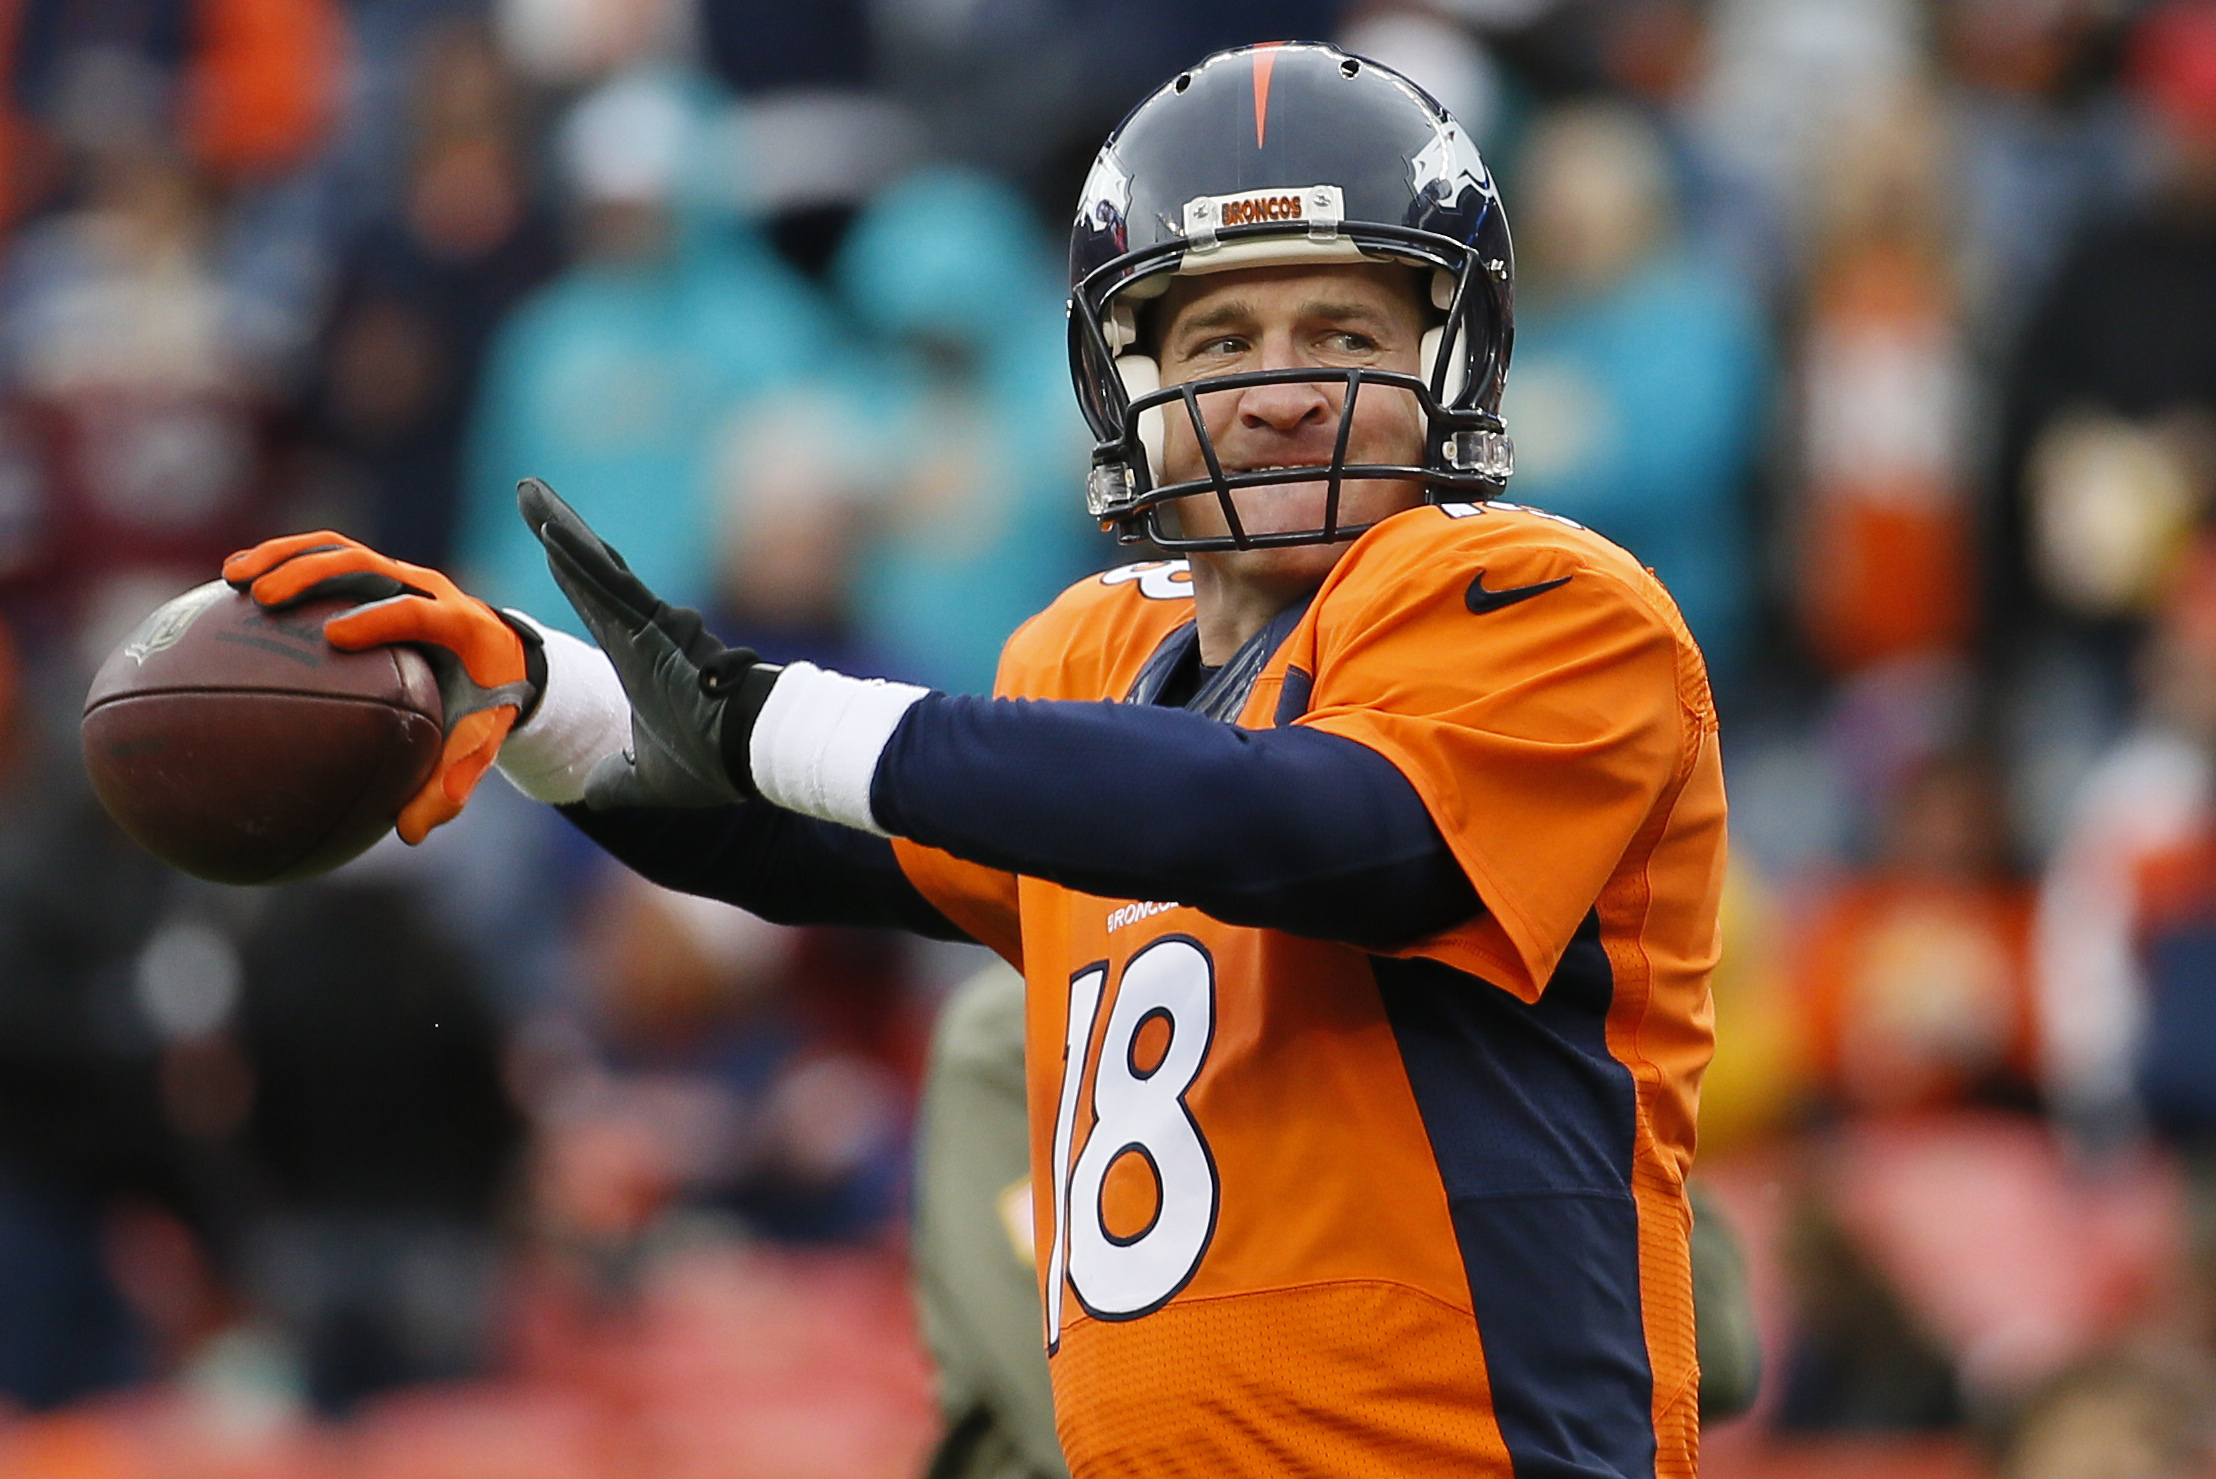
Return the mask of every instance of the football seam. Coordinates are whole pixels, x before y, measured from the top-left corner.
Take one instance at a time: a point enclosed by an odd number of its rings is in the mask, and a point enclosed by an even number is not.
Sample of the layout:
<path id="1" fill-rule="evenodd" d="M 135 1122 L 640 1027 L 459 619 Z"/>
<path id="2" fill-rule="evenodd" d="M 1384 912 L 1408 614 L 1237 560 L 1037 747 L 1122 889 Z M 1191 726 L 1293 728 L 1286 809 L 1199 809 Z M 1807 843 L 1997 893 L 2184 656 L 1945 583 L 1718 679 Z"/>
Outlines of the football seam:
<path id="1" fill-rule="evenodd" d="M 191 695 L 214 696 L 293 697 L 379 705 L 427 718 L 432 716 L 399 699 L 360 694 L 348 694 L 306 689 L 227 686 L 192 686 L 134 689 L 108 695 L 87 706 L 84 712 L 87 716 L 101 708 L 120 701 L 160 696 Z"/>

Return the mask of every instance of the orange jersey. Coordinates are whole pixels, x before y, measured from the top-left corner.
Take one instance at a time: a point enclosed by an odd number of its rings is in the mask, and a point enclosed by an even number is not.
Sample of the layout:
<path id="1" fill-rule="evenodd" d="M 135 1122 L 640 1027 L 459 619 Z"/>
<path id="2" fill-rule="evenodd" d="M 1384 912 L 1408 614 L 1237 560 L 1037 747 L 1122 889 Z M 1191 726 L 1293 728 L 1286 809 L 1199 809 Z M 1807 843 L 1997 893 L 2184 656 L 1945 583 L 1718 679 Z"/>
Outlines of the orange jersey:
<path id="1" fill-rule="evenodd" d="M 1239 725 L 1313 724 L 1382 752 L 1413 785 L 1486 906 L 1467 923 L 1388 955 L 1220 922 L 1170 900 L 1100 899 L 897 841 L 902 866 L 934 905 L 1024 967 L 1035 1216 L 1058 1425 L 1074 1475 L 1692 1475 L 1697 1451 L 1697 1388 L 1683 1179 L 1692 1153 L 1697 1084 L 1711 1047 L 1708 989 L 1724 860 L 1724 797 L 1703 663 L 1666 593 L 1626 553 L 1574 524 L 1503 503 L 1403 512 L 1361 537 L 1244 680 Z M 1182 565 L 1156 563 L 1081 581 L 1010 639 L 1000 673 L 1003 697 L 1127 700 L 1193 621 Z M 1132 797 L 1130 826 L 1146 826 L 1146 798 Z"/>

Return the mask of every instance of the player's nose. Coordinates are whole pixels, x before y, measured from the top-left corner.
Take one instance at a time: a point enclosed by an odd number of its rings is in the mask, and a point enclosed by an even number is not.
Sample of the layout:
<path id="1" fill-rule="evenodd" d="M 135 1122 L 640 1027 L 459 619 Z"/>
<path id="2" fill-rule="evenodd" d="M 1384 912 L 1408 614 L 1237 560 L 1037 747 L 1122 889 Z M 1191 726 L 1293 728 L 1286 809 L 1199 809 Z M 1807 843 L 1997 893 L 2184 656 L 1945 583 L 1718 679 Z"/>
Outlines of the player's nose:
<path id="1" fill-rule="evenodd" d="M 1238 410 L 1241 427 L 1249 430 L 1291 433 L 1309 425 L 1321 425 L 1331 420 L 1334 414 L 1332 402 L 1321 386 L 1312 381 L 1252 386 L 1241 394 Z"/>

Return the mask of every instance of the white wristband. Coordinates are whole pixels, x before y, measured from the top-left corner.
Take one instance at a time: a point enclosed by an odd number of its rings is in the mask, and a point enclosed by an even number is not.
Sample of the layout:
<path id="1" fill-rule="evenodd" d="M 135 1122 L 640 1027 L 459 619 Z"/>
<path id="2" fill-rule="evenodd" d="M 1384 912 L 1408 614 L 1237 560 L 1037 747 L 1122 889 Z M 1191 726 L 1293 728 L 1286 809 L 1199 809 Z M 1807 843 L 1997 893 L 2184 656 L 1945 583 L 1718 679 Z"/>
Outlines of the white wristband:
<path id="1" fill-rule="evenodd" d="M 887 837 L 871 810 L 868 797 L 879 759 L 906 710 L 931 691 L 915 685 L 850 678 L 801 661 L 786 666 L 769 693 L 750 737 L 750 771 L 761 796 L 784 809 Z"/>
<path id="2" fill-rule="evenodd" d="M 497 768 L 527 797 L 554 805 L 582 801 L 586 777 L 601 758 L 623 750 L 631 741 L 630 704 L 611 663 L 603 652 L 564 632 L 546 627 L 521 612 L 509 612 L 541 633 L 546 664 L 545 690 L 529 722 L 511 733 L 500 750 Z"/>

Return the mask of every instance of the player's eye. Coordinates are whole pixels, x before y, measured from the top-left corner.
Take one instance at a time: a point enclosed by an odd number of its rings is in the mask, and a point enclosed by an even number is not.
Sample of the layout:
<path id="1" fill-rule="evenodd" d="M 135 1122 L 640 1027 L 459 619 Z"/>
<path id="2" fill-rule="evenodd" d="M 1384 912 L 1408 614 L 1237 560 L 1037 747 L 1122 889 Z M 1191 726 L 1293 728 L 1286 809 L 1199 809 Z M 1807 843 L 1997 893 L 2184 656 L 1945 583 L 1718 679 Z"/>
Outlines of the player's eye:
<path id="1" fill-rule="evenodd" d="M 1246 352 L 1250 345 L 1244 337 L 1235 335 L 1220 335 L 1201 342 L 1193 351 L 1193 357 L 1208 356 L 1235 356 Z"/>
<path id="2" fill-rule="evenodd" d="M 1334 330 L 1323 338 L 1323 348 L 1333 352 L 1350 355 L 1364 355 L 1376 353 L 1379 345 L 1373 337 L 1359 331 L 1348 329 Z"/>

